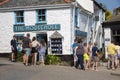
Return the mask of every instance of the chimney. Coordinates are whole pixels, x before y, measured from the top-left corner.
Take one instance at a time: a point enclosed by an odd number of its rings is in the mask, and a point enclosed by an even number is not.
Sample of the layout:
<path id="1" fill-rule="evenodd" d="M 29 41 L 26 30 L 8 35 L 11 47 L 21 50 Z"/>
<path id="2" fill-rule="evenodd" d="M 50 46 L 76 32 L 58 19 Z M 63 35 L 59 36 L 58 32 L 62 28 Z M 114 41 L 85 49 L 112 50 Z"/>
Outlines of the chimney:
<path id="1" fill-rule="evenodd" d="M 72 1 L 70 0 L 63 0 L 67 3 L 70 3 Z"/>

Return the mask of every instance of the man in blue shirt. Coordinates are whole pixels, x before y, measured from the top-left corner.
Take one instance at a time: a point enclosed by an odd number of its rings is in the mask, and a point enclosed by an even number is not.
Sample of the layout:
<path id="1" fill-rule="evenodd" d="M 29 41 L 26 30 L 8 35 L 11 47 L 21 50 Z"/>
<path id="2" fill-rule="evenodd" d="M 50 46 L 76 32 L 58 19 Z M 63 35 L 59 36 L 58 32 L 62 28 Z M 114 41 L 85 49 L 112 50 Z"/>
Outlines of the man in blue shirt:
<path id="1" fill-rule="evenodd" d="M 94 61 L 92 68 L 92 70 L 96 69 L 94 70 L 98 71 L 98 60 L 99 62 L 98 56 L 99 56 L 98 52 L 97 43 L 95 41 L 93 48 L 92 49 L 92 53 L 93 63 Z M 95 66 L 96 66 L 96 67 L 95 68 Z"/>
<path id="2" fill-rule="evenodd" d="M 75 51 L 75 47 L 77 46 L 77 39 L 75 39 L 73 44 L 72 44 L 73 56 L 74 66 L 76 66 L 77 56 L 74 55 Z"/>

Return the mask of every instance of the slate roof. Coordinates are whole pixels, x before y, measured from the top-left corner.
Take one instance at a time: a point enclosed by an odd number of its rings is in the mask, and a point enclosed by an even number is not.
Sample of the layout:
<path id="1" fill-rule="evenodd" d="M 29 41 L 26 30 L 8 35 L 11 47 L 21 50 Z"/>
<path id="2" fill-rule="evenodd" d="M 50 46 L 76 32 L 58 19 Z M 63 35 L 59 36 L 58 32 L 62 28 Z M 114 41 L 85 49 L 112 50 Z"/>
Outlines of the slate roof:
<path id="1" fill-rule="evenodd" d="M 103 27 L 110 27 L 111 26 L 112 27 L 117 26 L 115 27 L 120 27 L 120 14 L 116 15 L 114 15 L 110 20 L 103 23 Z"/>
<path id="2" fill-rule="evenodd" d="M 59 32 L 55 31 L 50 37 L 51 38 L 63 38 L 63 37 Z"/>
<path id="3" fill-rule="evenodd" d="M 65 4 L 66 3 L 65 0 L 9 0 L 9 1 L 2 5 L 0 5 L 0 8 L 6 8 L 11 7 L 15 7 L 28 6 L 32 6 L 45 5 L 58 4 Z M 74 2 L 76 0 L 70 0 Z"/>
<path id="4" fill-rule="evenodd" d="M 118 15 L 114 15 L 108 22 L 120 21 L 120 12 Z"/>

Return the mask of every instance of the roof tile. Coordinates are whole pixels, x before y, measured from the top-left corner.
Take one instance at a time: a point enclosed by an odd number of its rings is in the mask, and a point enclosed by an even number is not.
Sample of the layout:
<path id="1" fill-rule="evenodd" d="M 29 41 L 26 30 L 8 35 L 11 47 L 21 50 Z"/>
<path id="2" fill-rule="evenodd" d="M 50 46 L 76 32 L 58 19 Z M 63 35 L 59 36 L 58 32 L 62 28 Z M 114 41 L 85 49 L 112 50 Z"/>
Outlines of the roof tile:
<path id="1" fill-rule="evenodd" d="M 32 6 L 43 5 L 58 4 L 61 4 L 68 3 L 64 1 L 66 0 L 9 0 L 8 2 L 1 5 L 0 4 L 0 8 L 14 7 L 28 6 Z M 72 2 L 76 0 L 71 0 Z"/>

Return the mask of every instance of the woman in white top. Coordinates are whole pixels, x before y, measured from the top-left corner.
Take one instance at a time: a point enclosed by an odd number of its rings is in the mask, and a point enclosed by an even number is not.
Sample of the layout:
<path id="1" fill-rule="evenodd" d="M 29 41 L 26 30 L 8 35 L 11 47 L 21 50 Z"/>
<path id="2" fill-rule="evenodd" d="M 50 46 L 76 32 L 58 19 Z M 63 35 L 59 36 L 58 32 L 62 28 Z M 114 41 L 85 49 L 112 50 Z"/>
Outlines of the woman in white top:
<path id="1" fill-rule="evenodd" d="M 37 42 L 36 37 L 33 37 L 32 42 L 32 49 L 33 59 L 32 60 L 34 65 L 36 65 L 37 57 L 38 52 L 38 48 L 40 45 L 38 41 Z"/>

